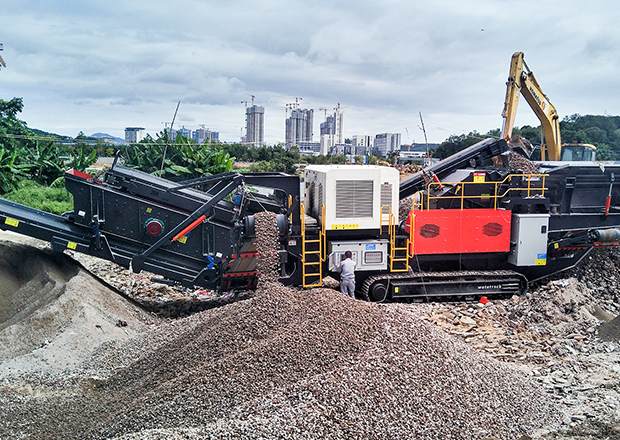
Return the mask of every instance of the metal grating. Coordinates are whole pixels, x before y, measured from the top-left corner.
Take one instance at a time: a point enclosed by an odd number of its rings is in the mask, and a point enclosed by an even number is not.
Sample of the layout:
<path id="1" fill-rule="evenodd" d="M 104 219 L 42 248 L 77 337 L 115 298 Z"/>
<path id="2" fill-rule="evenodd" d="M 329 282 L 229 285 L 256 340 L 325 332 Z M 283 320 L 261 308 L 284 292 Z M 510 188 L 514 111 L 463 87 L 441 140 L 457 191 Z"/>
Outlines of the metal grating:
<path id="1" fill-rule="evenodd" d="M 379 264 L 383 262 L 383 252 L 379 251 L 368 251 L 364 252 L 364 263 L 367 264 Z"/>
<path id="2" fill-rule="evenodd" d="M 336 209 L 335 218 L 352 218 L 373 217 L 373 180 L 336 180 Z"/>
<path id="3" fill-rule="evenodd" d="M 308 215 L 313 216 L 315 215 L 315 202 L 316 198 L 315 189 L 315 184 L 316 183 L 312 182 L 308 184 L 306 189 L 308 196 L 308 203 L 307 210 Z"/>
<path id="4" fill-rule="evenodd" d="M 390 182 L 386 182 L 381 185 L 381 206 L 387 206 L 385 205 L 392 207 L 392 190 L 393 186 Z"/>
<path id="5" fill-rule="evenodd" d="M 503 225 L 500 224 L 495 222 L 490 222 L 492 223 L 485 224 L 482 231 L 484 235 L 488 236 L 493 237 L 499 236 L 503 231 Z"/>

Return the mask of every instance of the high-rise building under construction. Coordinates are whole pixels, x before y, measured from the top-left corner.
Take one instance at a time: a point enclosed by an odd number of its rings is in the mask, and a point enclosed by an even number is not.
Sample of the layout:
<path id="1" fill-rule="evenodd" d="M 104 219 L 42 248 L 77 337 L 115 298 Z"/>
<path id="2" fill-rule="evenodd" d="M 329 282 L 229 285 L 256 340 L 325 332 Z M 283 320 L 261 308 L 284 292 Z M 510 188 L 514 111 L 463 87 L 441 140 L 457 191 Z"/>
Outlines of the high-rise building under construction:
<path id="1" fill-rule="evenodd" d="M 321 139 L 320 154 L 325 155 L 329 154 L 331 149 L 335 146 L 343 143 L 343 114 L 341 110 L 340 103 L 338 105 L 334 110 L 336 110 L 332 116 L 326 116 L 326 121 L 320 124 L 320 133 Z"/>
<path id="2" fill-rule="evenodd" d="M 308 142 L 312 142 L 313 134 L 313 118 L 314 110 L 310 109 L 292 109 L 290 116 L 286 119 L 285 134 L 285 141 L 286 147 L 299 146 L 300 143 Z"/>
<path id="3" fill-rule="evenodd" d="M 264 145 L 264 107 L 254 105 L 246 108 L 246 143 L 254 147 L 256 147 Z"/>

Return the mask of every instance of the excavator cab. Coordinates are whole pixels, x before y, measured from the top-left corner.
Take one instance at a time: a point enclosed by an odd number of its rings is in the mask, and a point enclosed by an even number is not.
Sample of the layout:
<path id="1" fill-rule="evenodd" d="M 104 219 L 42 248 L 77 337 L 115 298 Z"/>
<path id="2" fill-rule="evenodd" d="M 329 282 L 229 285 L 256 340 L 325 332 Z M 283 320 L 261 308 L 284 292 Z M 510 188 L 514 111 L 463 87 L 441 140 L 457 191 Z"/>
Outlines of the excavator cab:
<path id="1" fill-rule="evenodd" d="M 596 146 L 589 144 L 564 144 L 562 147 L 561 161 L 596 161 Z"/>

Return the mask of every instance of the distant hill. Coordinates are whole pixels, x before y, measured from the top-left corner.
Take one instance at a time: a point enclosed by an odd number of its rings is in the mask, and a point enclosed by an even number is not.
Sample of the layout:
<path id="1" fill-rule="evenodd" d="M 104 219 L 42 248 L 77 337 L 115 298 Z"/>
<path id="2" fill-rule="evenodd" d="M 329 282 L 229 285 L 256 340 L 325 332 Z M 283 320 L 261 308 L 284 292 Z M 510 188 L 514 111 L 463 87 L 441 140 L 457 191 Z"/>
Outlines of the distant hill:
<path id="1" fill-rule="evenodd" d="M 116 137 L 106 133 L 102 133 L 98 132 L 91 135 L 90 137 L 95 138 L 102 138 L 108 140 L 112 139 L 114 143 L 125 143 L 125 140 L 122 138 Z"/>
<path id="2" fill-rule="evenodd" d="M 125 143 L 125 140 L 122 138 L 116 137 L 106 133 L 95 133 L 90 136 L 81 138 L 88 143 L 91 142 L 95 142 L 100 139 L 110 143 Z M 52 133 L 37 129 L 29 129 L 34 132 L 37 136 L 43 137 L 54 138 L 59 140 L 71 142 L 75 141 L 74 137 Z"/>
<path id="3" fill-rule="evenodd" d="M 36 134 L 37 136 L 46 137 L 52 137 L 56 138 L 60 140 L 68 140 L 73 139 L 69 136 L 61 135 L 53 133 L 47 132 L 37 129 L 30 128 L 30 130 Z"/>

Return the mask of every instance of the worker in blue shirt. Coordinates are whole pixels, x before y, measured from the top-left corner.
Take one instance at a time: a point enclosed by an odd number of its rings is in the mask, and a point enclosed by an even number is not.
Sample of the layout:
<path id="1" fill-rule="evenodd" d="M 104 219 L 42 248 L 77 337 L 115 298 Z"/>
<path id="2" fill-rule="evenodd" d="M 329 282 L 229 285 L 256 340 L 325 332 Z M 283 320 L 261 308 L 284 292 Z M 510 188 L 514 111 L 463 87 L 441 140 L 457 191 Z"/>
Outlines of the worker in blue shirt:
<path id="1" fill-rule="evenodd" d="M 341 292 L 355 299 L 355 275 L 354 271 L 356 266 L 356 262 L 352 260 L 352 255 L 351 251 L 346 251 L 344 255 L 345 255 L 345 259 L 341 261 L 338 271 L 340 274 L 340 280 Z"/>

